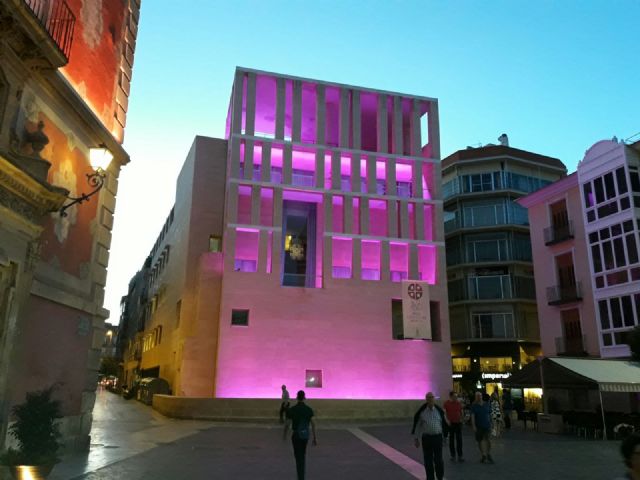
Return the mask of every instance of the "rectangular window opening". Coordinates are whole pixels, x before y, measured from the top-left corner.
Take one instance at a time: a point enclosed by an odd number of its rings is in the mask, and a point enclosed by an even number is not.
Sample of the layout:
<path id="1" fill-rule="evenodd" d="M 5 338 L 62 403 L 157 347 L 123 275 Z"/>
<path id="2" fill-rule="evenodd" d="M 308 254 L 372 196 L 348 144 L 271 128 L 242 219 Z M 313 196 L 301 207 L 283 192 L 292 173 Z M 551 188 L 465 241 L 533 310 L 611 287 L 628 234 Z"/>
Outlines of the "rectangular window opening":
<path id="1" fill-rule="evenodd" d="M 241 309 L 232 309 L 231 321 L 231 325 L 238 326 L 249 326 L 249 310 Z"/>

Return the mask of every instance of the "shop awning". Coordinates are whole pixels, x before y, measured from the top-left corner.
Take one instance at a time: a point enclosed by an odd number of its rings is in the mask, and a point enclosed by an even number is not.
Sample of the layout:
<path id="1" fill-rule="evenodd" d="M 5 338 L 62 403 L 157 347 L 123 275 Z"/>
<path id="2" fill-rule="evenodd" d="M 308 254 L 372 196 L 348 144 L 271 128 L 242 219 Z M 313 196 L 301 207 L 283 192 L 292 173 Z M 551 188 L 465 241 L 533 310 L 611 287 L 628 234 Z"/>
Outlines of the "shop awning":
<path id="1" fill-rule="evenodd" d="M 544 384 L 544 388 L 553 388 L 568 389 L 583 388 L 598 389 L 605 392 L 640 392 L 640 363 L 623 360 L 611 360 L 557 357 L 550 357 L 532 362 L 513 374 L 509 379 L 505 380 L 503 384 L 514 387 L 539 388 Z"/>

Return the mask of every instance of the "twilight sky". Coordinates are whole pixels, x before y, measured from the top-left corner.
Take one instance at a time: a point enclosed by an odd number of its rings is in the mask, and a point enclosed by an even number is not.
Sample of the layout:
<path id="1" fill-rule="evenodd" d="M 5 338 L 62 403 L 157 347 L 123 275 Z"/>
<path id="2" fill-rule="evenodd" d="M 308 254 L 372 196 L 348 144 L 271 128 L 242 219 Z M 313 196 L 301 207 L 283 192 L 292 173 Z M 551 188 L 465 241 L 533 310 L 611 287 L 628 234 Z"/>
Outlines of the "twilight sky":
<path id="1" fill-rule="evenodd" d="M 352 0 L 285 1 L 197 0 L 182 3 L 168 0 L 144 0 L 142 6 L 124 145 L 132 160 L 121 172 L 106 294 L 105 307 L 111 311 L 110 322 L 118 323 L 120 298 L 127 293 L 129 279 L 142 266 L 174 201 L 176 177 L 195 135 L 223 137 L 235 65 L 286 74 L 438 98 L 440 109 L 441 149 L 443 157 L 469 145 L 496 143 L 500 133 L 508 133 L 511 146 L 560 158 L 572 172 L 588 147 L 602 138 L 628 138 L 640 132 L 640 64 L 637 59 L 637 47 L 640 42 L 640 1 L 630 0 L 444 1 L 366 1 Z"/>

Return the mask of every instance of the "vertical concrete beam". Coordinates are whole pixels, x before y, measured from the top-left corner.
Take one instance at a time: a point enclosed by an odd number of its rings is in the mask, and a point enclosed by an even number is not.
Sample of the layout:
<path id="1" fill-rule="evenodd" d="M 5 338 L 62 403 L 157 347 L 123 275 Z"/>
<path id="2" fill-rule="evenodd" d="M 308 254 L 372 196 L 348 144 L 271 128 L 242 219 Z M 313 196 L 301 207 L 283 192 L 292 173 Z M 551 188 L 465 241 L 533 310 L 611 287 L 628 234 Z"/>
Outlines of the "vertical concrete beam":
<path id="1" fill-rule="evenodd" d="M 231 135 L 236 134 L 240 134 L 242 129 L 243 101 L 243 96 L 245 73 L 241 71 L 236 70 L 234 82 L 233 93 L 232 119 L 231 126 Z"/>
<path id="2" fill-rule="evenodd" d="M 285 103 L 286 99 L 285 80 L 284 78 L 278 77 L 276 80 L 276 109 L 275 132 L 275 138 L 282 140 L 284 139 L 285 111 Z"/>
<path id="3" fill-rule="evenodd" d="M 248 73 L 247 88 L 246 117 L 245 128 L 245 134 L 252 137 L 255 133 L 256 98 L 256 74 L 251 72 Z"/>
<path id="4" fill-rule="evenodd" d="M 360 280 L 362 276 L 361 273 L 362 262 L 361 243 L 361 239 L 355 238 L 352 241 L 352 277 L 354 279 Z"/>
<path id="5" fill-rule="evenodd" d="M 239 178 L 240 158 L 240 146 L 241 142 L 239 138 L 231 136 L 230 140 L 231 144 L 230 167 L 230 178 Z"/>
<path id="6" fill-rule="evenodd" d="M 251 202 L 251 223 L 254 225 L 260 225 L 260 216 L 261 200 L 260 196 L 261 192 L 261 187 L 257 185 L 252 185 Z"/>
<path id="7" fill-rule="evenodd" d="M 261 157 L 262 155 L 261 164 L 261 175 L 260 179 L 264 182 L 270 182 L 271 178 L 271 143 L 266 141 L 262 143 L 262 148 Z"/>
<path id="8" fill-rule="evenodd" d="M 380 245 L 381 258 L 380 261 L 380 281 L 390 281 L 390 249 L 388 241 L 382 241 Z"/>
<path id="9" fill-rule="evenodd" d="M 345 88 L 341 88 L 340 91 L 339 118 L 339 146 L 345 148 L 349 148 L 349 118 L 350 114 L 349 107 L 349 90 Z"/>
<path id="10" fill-rule="evenodd" d="M 361 113 L 360 92 L 356 90 L 352 90 L 352 140 L 351 144 L 353 149 L 360 150 L 361 148 Z"/>
<path id="11" fill-rule="evenodd" d="M 244 171 L 244 176 L 243 174 L 244 179 L 251 180 L 253 177 L 253 171 L 254 141 L 250 139 L 245 140 Z"/>
<path id="12" fill-rule="evenodd" d="M 343 198 L 343 207 L 344 233 L 350 234 L 354 233 L 353 230 L 353 197 L 349 195 L 345 195 Z"/>
<path id="13" fill-rule="evenodd" d="M 238 208 L 238 204 L 239 188 L 237 183 L 230 183 L 228 187 L 228 191 L 227 214 L 227 223 L 234 224 L 232 223 L 237 223 L 238 219 L 237 214 Z"/>
<path id="14" fill-rule="evenodd" d="M 325 193 L 323 198 L 324 216 L 324 228 L 323 232 L 333 232 L 333 225 L 332 214 L 333 210 L 332 203 L 333 195 L 329 193 Z"/>
<path id="15" fill-rule="evenodd" d="M 293 116 L 292 123 L 292 141 L 297 142 L 301 142 L 301 125 L 302 113 L 301 115 L 302 107 L 302 82 L 299 80 L 293 80 L 293 99 L 292 112 Z"/>
<path id="16" fill-rule="evenodd" d="M 316 87 L 316 145 L 325 145 L 326 143 L 325 135 L 326 119 L 325 85 L 321 84 L 317 84 Z"/>
<path id="17" fill-rule="evenodd" d="M 412 163 L 412 198 L 423 198 L 422 168 L 422 162 L 413 160 Z"/>
<path id="18" fill-rule="evenodd" d="M 387 195 L 395 196 L 397 194 L 396 175 L 396 162 L 395 158 L 386 158 L 386 167 L 385 171 L 386 177 L 386 191 Z"/>
<path id="19" fill-rule="evenodd" d="M 419 279 L 418 258 L 418 246 L 412 242 L 409 246 L 409 279 Z"/>
<path id="20" fill-rule="evenodd" d="M 424 224 L 424 217 L 425 219 L 424 210 L 424 203 L 414 203 L 414 221 L 416 240 L 424 240 L 425 238 L 424 231 L 425 233 Z"/>
<path id="21" fill-rule="evenodd" d="M 421 146 L 420 105 L 420 99 L 413 99 L 411 104 L 410 129 L 410 152 L 412 156 L 421 156 Z"/>
<path id="22" fill-rule="evenodd" d="M 334 190 L 341 190 L 341 163 L 340 152 L 336 150 L 332 151 L 331 166 L 331 188 Z"/>
<path id="23" fill-rule="evenodd" d="M 282 249 L 282 230 L 274 230 L 272 234 L 272 238 L 271 265 L 271 269 L 272 277 L 276 283 L 280 283 L 282 276 L 282 265 L 281 261 Z"/>
<path id="24" fill-rule="evenodd" d="M 369 235 L 370 229 L 370 216 L 369 199 L 366 197 L 360 197 L 359 207 L 360 211 L 359 217 L 360 221 L 360 231 L 362 235 Z"/>
<path id="25" fill-rule="evenodd" d="M 399 202 L 400 210 L 400 238 L 410 238 L 409 219 L 408 203 L 407 200 L 402 200 Z"/>
<path id="26" fill-rule="evenodd" d="M 394 154 L 403 154 L 403 136 L 402 113 L 402 101 L 401 97 L 395 96 L 393 98 L 393 112 L 392 141 L 393 145 L 392 146 Z"/>
<path id="27" fill-rule="evenodd" d="M 440 148 L 439 125 L 439 109 L 437 100 L 430 101 L 428 116 L 428 136 L 431 147 L 431 158 L 440 160 Z"/>
<path id="28" fill-rule="evenodd" d="M 388 117 L 387 108 L 387 96 L 380 93 L 377 96 L 377 120 L 376 124 L 377 132 L 377 151 L 383 153 L 388 153 L 388 125 L 387 115 Z"/>
<path id="29" fill-rule="evenodd" d="M 387 200 L 387 208 L 388 232 L 387 236 L 393 238 L 398 238 L 398 230 L 397 207 L 397 200 Z"/>
<path id="30" fill-rule="evenodd" d="M 278 187 L 274 188 L 273 201 L 273 226 L 277 228 L 281 228 L 283 224 L 283 198 L 282 189 Z"/>
<path id="31" fill-rule="evenodd" d="M 283 146 L 282 174 L 282 184 L 292 184 L 292 145 L 289 143 L 285 143 Z"/>
<path id="32" fill-rule="evenodd" d="M 373 155 L 368 155 L 366 161 L 367 159 L 367 189 L 368 193 L 375 194 L 376 192 L 376 183 L 377 179 L 376 176 L 377 172 L 376 167 L 376 157 Z"/>
<path id="33" fill-rule="evenodd" d="M 324 252 L 323 253 L 323 285 L 331 284 L 332 280 L 333 267 L 332 256 L 332 237 L 328 236 L 324 236 L 323 241 Z"/>
<path id="34" fill-rule="evenodd" d="M 223 242 L 224 248 L 224 270 L 228 272 L 229 271 L 235 271 L 235 254 L 236 236 L 236 232 L 234 228 L 227 228 L 225 234 L 225 238 Z"/>
<path id="35" fill-rule="evenodd" d="M 350 167 L 351 173 L 351 192 L 361 192 L 361 169 L 360 154 L 353 153 L 351 159 L 351 163 Z"/>
<path id="36" fill-rule="evenodd" d="M 269 232 L 264 230 L 259 230 L 259 246 L 258 259 L 257 272 L 262 273 L 266 273 L 267 271 L 268 242 L 269 238 Z"/>
<path id="37" fill-rule="evenodd" d="M 322 148 L 317 148 L 315 156 L 315 187 L 324 189 L 325 187 L 324 179 L 325 173 L 325 150 Z"/>

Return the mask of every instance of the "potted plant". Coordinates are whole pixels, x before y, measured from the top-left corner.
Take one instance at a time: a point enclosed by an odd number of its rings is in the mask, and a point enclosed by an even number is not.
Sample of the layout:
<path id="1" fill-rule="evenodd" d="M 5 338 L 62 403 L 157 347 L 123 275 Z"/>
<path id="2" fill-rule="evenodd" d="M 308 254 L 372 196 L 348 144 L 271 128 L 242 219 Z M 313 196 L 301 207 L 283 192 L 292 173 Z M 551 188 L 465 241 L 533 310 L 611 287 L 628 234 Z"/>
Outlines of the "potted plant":
<path id="1" fill-rule="evenodd" d="M 57 419 L 62 418 L 60 402 L 51 398 L 55 387 L 50 387 L 44 390 L 27 393 L 25 402 L 12 408 L 12 412 L 15 422 L 9 427 L 9 433 L 17 442 L 18 449 L 10 447 L 0 458 L 0 462 L 8 466 L 13 477 L 18 480 L 24 480 L 31 479 L 35 480 L 44 479 L 49 475 L 55 464 L 59 462 L 58 453 L 60 446 L 59 440 L 60 434 Z"/>

